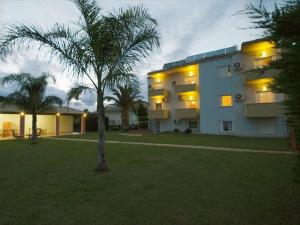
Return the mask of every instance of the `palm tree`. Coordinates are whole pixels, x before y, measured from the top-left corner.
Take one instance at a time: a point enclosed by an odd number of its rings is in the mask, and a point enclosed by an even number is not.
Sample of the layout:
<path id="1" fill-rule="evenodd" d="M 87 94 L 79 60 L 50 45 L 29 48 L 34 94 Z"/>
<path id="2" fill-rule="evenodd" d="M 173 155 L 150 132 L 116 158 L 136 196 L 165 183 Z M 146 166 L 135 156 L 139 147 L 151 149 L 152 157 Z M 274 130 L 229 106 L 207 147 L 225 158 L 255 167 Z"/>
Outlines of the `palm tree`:
<path id="1" fill-rule="evenodd" d="M 2 78 L 1 80 L 2 85 L 9 84 L 15 84 L 19 88 L 14 92 L 6 96 L 3 100 L 4 104 L 10 104 L 18 106 L 21 109 L 32 114 L 32 127 L 31 144 L 36 144 L 37 138 L 37 114 L 47 109 L 52 108 L 50 107 L 54 104 L 62 105 L 62 101 L 59 97 L 52 95 L 45 96 L 46 88 L 48 84 L 48 80 L 51 79 L 55 84 L 55 79 L 53 75 L 44 72 L 41 76 L 35 77 L 30 74 L 26 73 L 22 73 L 18 74 L 12 74 Z"/>
<path id="2" fill-rule="evenodd" d="M 90 83 L 86 85 L 79 85 L 75 96 L 77 99 L 81 94 L 88 89 L 94 90 L 97 96 L 98 138 L 98 153 L 97 170 L 104 171 L 108 169 L 105 157 L 104 144 L 105 144 L 104 113 L 104 106 L 103 102 L 107 89 L 111 89 L 117 85 L 137 80 L 131 72 L 138 62 L 142 60 L 150 54 L 155 48 L 159 46 L 159 35 L 157 29 L 157 21 L 153 19 L 145 8 L 141 6 L 127 8 L 112 12 L 104 15 L 95 0 L 72 0 L 80 12 L 80 16 L 77 22 L 72 23 L 72 26 L 56 24 L 51 28 L 46 30 L 38 26 L 28 26 L 21 24 L 13 25 L 9 26 L 0 38 L 0 55 L 3 57 L 12 52 L 15 47 L 32 47 L 37 42 L 41 48 L 45 47 L 49 50 L 50 56 L 50 60 L 57 59 L 71 74 L 77 78 L 85 78 Z"/>
<path id="3" fill-rule="evenodd" d="M 119 107 L 121 110 L 121 126 L 124 131 L 128 130 L 129 126 L 129 109 L 133 109 L 134 105 L 135 105 L 141 102 L 141 100 L 140 91 L 136 88 L 132 87 L 131 85 L 125 84 L 124 86 L 118 85 L 116 88 L 112 89 L 112 93 L 115 97 L 111 96 L 107 96 L 104 100 L 113 101 L 113 103 L 108 105 L 113 105 Z"/>

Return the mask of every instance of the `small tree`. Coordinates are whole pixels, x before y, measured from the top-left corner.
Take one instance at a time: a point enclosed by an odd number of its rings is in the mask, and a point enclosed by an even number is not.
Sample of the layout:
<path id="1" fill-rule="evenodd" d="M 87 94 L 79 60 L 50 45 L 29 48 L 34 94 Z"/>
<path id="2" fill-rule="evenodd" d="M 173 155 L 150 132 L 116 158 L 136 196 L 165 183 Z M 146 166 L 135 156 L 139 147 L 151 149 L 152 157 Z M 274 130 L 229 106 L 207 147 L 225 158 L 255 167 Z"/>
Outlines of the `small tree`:
<path id="1" fill-rule="evenodd" d="M 146 102 L 141 101 L 141 102 L 137 104 L 134 108 L 134 110 L 136 113 L 138 117 L 138 120 L 139 128 L 147 128 L 148 126 L 148 103 Z"/>
<path id="2" fill-rule="evenodd" d="M 14 84 L 19 88 L 14 92 L 7 96 L 3 99 L 4 104 L 10 104 L 18 106 L 21 109 L 32 114 L 32 127 L 31 144 L 36 144 L 37 140 L 37 114 L 47 109 L 52 108 L 50 107 L 54 104 L 62 105 L 62 101 L 59 97 L 52 95 L 45 96 L 46 88 L 48 84 L 48 80 L 51 79 L 55 84 L 55 78 L 51 74 L 43 73 L 40 77 L 35 77 L 30 74 L 26 73 L 22 73 L 18 74 L 13 74 L 2 78 L 2 85 L 9 84 Z"/>
<path id="3" fill-rule="evenodd" d="M 134 106 L 140 102 L 141 102 L 142 97 L 140 96 L 140 92 L 138 89 L 126 84 L 126 85 L 123 86 L 119 85 L 115 88 L 111 90 L 114 96 L 108 96 L 104 99 L 106 100 L 114 102 L 110 104 L 119 107 L 121 110 L 121 129 L 125 131 L 129 129 L 129 110 L 132 110 Z"/>
<path id="4" fill-rule="evenodd" d="M 300 143 L 300 71 L 300 0 L 288 0 L 281 6 L 275 5 L 274 11 L 268 11 L 263 4 L 263 1 L 260 1 L 259 5 L 248 4 L 246 7 L 245 12 L 253 22 L 254 28 L 263 29 L 265 37 L 275 42 L 276 46 L 277 47 L 282 49 L 281 58 L 270 65 L 270 66 L 281 71 L 278 77 L 275 78 L 275 82 L 272 88 L 277 92 L 284 93 L 287 97 L 284 103 L 287 109 L 287 114 L 290 124 L 296 131 L 296 136 L 299 143 Z"/>

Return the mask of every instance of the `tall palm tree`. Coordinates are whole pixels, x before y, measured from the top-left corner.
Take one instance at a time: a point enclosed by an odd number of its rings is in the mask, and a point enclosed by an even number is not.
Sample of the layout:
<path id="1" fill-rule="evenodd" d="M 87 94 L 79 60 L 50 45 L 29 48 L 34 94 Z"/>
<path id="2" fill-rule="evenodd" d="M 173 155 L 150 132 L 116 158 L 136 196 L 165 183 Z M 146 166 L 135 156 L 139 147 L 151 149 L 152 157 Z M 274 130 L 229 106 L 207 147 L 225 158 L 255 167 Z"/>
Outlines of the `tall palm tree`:
<path id="1" fill-rule="evenodd" d="M 142 98 L 139 94 L 140 94 L 140 91 L 136 88 L 132 87 L 131 85 L 125 84 L 124 86 L 118 85 L 116 88 L 112 89 L 112 94 L 115 96 L 107 96 L 104 100 L 112 101 L 114 102 L 109 105 L 113 105 L 119 107 L 121 110 L 121 124 L 122 130 L 128 130 L 129 126 L 129 110 L 133 108 L 136 104 L 140 103 Z"/>
<path id="2" fill-rule="evenodd" d="M 107 89 L 111 89 L 118 84 L 122 84 L 136 80 L 136 76 L 130 73 L 139 61 L 148 56 L 155 48 L 159 46 L 159 35 L 157 29 L 157 21 L 153 19 L 145 8 L 141 6 L 127 8 L 112 12 L 104 15 L 95 0 L 72 0 L 80 12 L 80 16 L 77 22 L 72 23 L 72 26 L 56 24 L 51 28 L 46 30 L 39 26 L 13 25 L 9 26 L 0 38 L 0 55 L 5 56 L 10 53 L 17 46 L 32 46 L 33 43 L 38 43 L 40 47 L 45 47 L 49 50 L 50 56 L 50 60 L 55 58 L 77 78 L 85 78 L 89 83 L 86 85 L 79 85 L 75 97 L 78 98 L 80 94 L 88 89 L 93 89 L 97 96 L 98 138 L 98 153 L 97 170 L 102 171 L 107 170 L 107 165 L 104 148 L 105 141 L 104 110 L 104 106 L 103 102 Z"/>
<path id="3" fill-rule="evenodd" d="M 6 96 L 3 100 L 4 104 L 10 104 L 15 105 L 24 111 L 32 114 L 32 127 L 31 144 L 36 144 L 37 138 L 37 114 L 47 109 L 52 108 L 50 107 L 54 104 L 62 105 L 62 100 L 58 97 L 54 95 L 45 95 L 46 88 L 48 84 L 48 80 L 51 79 L 55 84 L 55 79 L 53 75 L 44 72 L 41 76 L 35 77 L 30 74 L 26 73 L 21 73 L 19 74 L 12 74 L 2 78 L 1 82 L 3 86 L 7 84 L 15 84 L 18 88 L 16 91 Z"/>

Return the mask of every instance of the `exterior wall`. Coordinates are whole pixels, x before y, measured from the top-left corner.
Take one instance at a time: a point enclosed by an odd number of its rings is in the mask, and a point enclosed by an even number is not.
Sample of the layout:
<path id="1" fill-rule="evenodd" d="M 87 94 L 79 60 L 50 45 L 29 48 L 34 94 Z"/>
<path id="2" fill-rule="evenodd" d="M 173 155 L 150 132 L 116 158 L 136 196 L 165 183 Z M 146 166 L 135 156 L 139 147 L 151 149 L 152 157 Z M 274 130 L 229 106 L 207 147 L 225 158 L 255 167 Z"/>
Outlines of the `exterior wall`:
<path id="1" fill-rule="evenodd" d="M 109 121 L 110 125 L 121 125 L 121 111 L 117 110 L 110 110 L 105 112 L 105 116 L 109 118 Z M 138 120 L 137 116 L 133 111 L 129 111 L 129 125 L 132 124 L 138 124 Z"/>
<path id="2" fill-rule="evenodd" d="M 2 133 L 3 125 L 3 123 L 8 122 L 12 123 L 11 124 L 11 129 L 15 129 L 19 130 L 20 119 L 20 115 L 18 114 L 0 114 L 0 128 L 1 132 L 0 133 Z"/>
<path id="3" fill-rule="evenodd" d="M 200 116 L 201 125 L 200 126 L 200 132 L 208 134 L 224 134 L 246 136 L 273 136 L 282 137 L 287 136 L 287 129 L 284 116 L 282 116 L 271 118 L 246 118 L 244 112 L 244 105 L 248 103 L 252 103 L 256 102 L 255 96 L 256 92 L 256 87 L 252 85 L 245 85 L 244 83 L 243 70 L 231 70 L 231 76 L 227 77 L 219 77 L 217 69 L 219 66 L 228 65 L 232 65 L 237 62 L 239 62 L 247 68 L 251 68 L 251 62 L 253 59 L 240 54 L 236 54 L 222 59 L 201 63 L 200 70 L 201 101 L 200 104 L 201 111 Z M 233 103 L 233 107 L 221 107 L 219 103 L 219 96 L 223 95 L 232 95 Z M 227 133 L 221 131 L 221 121 L 233 121 L 233 131 Z M 270 124 L 274 124 L 274 132 L 263 132 L 261 128 L 265 123 L 266 127 L 268 123 Z M 234 96 L 238 93 L 242 94 L 242 100 L 236 102 Z M 275 99 L 278 102 L 283 100 L 283 96 L 277 93 Z"/>
<path id="4" fill-rule="evenodd" d="M 55 135 L 56 125 L 56 116 L 54 115 L 38 115 L 37 118 L 37 128 L 46 129 L 46 135 Z M 71 115 L 61 115 L 60 118 L 60 134 L 69 133 L 73 132 L 73 116 Z M 25 135 L 29 135 L 29 130 L 31 134 L 32 122 L 32 115 L 28 115 L 25 115 Z"/>
<path id="5" fill-rule="evenodd" d="M 60 118 L 60 134 L 72 133 L 73 131 L 73 116 L 71 115 L 61 115 Z"/>
<path id="6" fill-rule="evenodd" d="M 55 135 L 55 115 L 37 115 L 37 128 L 45 129 L 47 130 L 45 135 Z M 28 114 L 27 114 L 25 116 L 25 136 L 30 134 L 31 133 L 32 125 L 32 115 Z"/>
<path id="7" fill-rule="evenodd" d="M 182 131 L 186 130 L 188 127 L 188 121 L 198 121 L 198 127 L 192 130 L 195 132 L 199 132 L 200 128 L 199 123 L 199 119 L 194 119 L 176 118 L 175 114 L 175 110 L 178 109 L 186 108 L 186 102 L 179 100 L 179 95 L 185 94 L 187 93 L 176 93 L 175 89 L 179 90 L 178 85 L 185 84 L 185 75 L 191 71 L 195 74 L 196 78 L 195 83 L 198 88 L 199 73 L 198 75 L 198 65 L 194 65 L 190 66 L 186 66 L 186 70 L 173 71 L 165 75 L 161 78 L 163 83 L 163 89 L 167 90 L 168 94 L 165 98 L 165 101 L 162 102 L 162 110 L 169 110 L 169 115 L 167 119 L 149 119 L 149 126 L 154 132 L 158 132 L 172 131 L 175 129 Z M 155 104 L 162 100 L 155 97 L 149 97 L 149 110 L 155 110 Z M 199 93 L 197 89 L 194 93 L 196 96 L 195 103 L 195 107 L 199 109 Z M 154 82 L 153 80 L 154 78 L 149 77 L 148 81 L 148 85 L 152 86 Z"/>

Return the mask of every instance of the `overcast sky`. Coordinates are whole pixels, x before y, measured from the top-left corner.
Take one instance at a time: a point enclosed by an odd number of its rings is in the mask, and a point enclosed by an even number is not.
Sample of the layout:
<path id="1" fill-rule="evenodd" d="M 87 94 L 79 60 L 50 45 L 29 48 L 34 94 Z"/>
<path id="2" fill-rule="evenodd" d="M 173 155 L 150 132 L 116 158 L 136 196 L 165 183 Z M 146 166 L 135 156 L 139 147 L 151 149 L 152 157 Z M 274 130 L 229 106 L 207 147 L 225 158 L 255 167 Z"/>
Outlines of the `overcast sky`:
<path id="1" fill-rule="evenodd" d="M 138 65 L 135 72 L 139 77 L 142 85 L 142 92 L 146 99 L 147 91 L 147 72 L 159 69 L 167 62 L 183 59 L 187 56 L 240 44 L 244 41 L 246 41 L 258 38 L 261 32 L 257 30 L 247 29 L 242 29 L 251 26 L 247 17 L 241 14 L 235 15 L 236 13 L 244 8 L 245 4 L 250 2 L 257 3 L 259 0 L 98 0 L 99 4 L 103 9 L 104 13 L 114 9 L 131 5 L 137 5 L 142 4 L 149 9 L 151 15 L 158 20 L 161 39 L 161 48 L 153 53 L 143 63 Z M 70 1 L 66 0 L 0 0 L 0 32 L 3 32 L 3 27 L 13 23 L 37 24 L 46 27 L 58 22 L 67 24 L 78 19 L 78 11 Z M 50 72 L 56 76 L 57 80 L 56 84 L 49 87 L 48 93 L 53 93 L 65 99 L 65 94 L 75 81 L 63 71 L 59 64 L 55 63 L 48 63 L 47 52 L 39 50 L 32 50 L 30 51 L 19 51 L 14 55 L 6 58 L 5 62 L 0 61 L 0 77 L 11 73 L 26 72 L 38 74 L 42 72 Z M 76 103 L 71 106 L 81 109 L 88 108 L 91 110 L 95 110 L 95 97 L 91 94 L 86 94 Z M 269 8 L 273 8 L 275 0 L 265 0 L 264 2 Z M 0 87 L 0 94 L 6 94 L 11 90 Z"/>

